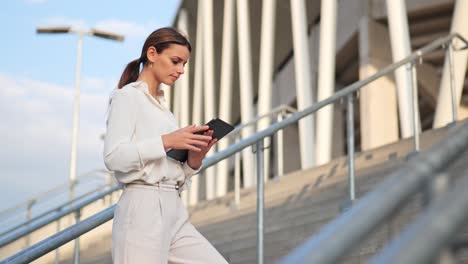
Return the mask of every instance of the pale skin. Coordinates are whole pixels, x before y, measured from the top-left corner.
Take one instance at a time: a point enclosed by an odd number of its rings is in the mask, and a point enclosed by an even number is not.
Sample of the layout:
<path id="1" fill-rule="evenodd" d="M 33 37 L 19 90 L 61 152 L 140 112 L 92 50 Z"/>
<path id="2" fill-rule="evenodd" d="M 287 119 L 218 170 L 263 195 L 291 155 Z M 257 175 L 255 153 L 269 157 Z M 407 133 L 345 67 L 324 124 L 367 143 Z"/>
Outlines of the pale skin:
<path id="1" fill-rule="evenodd" d="M 154 47 L 149 47 L 147 53 L 148 63 L 145 64 L 137 80 L 147 82 L 150 94 L 155 98 L 161 91 L 158 90 L 161 83 L 169 85 L 173 85 L 176 80 L 184 73 L 184 67 L 190 56 L 190 52 L 185 45 L 172 44 L 159 54 Z M 212 138 L 213 132 L 208 126 L 203 126 L 191 125 L 161 136 L 165 150 L 171 148 L 178 149 L 185 149 L 189 150 L 187 164 L 194 169 L 199 169 L 202 164 L 203 159 L 211 148 L 217 141 L 217 138 Z M 202 136 L 195 133 L 205 131 Z"/>

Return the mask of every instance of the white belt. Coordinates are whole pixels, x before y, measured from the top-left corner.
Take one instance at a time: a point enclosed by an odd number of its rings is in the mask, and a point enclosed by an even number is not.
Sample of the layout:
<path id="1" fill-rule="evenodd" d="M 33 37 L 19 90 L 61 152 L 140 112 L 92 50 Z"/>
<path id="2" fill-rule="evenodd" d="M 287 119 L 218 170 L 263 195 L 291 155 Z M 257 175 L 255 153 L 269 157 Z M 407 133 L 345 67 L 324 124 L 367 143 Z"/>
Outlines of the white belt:
<path id="1" fill-rule="evenodd" d="M 140 187 L 152 189 L 159 189 L 163 188 L 166 189 L 179 190 L 179 188 L 180 188 L 178 184 L 169 184 L 159 183 L 151 184 L 144 182 L 131 182 L 126 184 L 125 183 L 125 187 L 132 187 L 132 186 L 136 187 Z"/>

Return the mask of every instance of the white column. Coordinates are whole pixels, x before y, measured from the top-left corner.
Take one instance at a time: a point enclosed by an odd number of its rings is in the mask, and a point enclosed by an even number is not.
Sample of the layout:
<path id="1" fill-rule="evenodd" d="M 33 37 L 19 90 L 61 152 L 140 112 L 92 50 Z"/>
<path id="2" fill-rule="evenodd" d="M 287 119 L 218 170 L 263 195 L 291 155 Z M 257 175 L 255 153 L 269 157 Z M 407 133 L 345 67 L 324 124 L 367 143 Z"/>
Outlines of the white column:
<path id="1" fill-rule="evenodd" d="M 214 53 L 213 30 L 213 0 L 202 0 L 204 4 L 203 6 L 204 40 L 203 38 L 204 46 L 203 44 L 204 68 L 204 105 L 205 109 L 204 114 L 205 123 L 216 116 L 215 105 L 215 100 L 214 67 Z M 211 167 L 205 171 L 206 179 L 206 196 L 208 200 L 215 198 L 215 168 Z M 208 155 L 212 154 L 214 151 L 210 151 Z"/>
<path id="2" fill-rule="evenodd" d="M 235 4 L 234 0 L 225 0 L 224 3 L 223 39 L 222 46 L 220 92 L 219 117 L 229 123 L 231 123 L 232 93 L 232 79 L 233 81 L 232 73 L 233 69 L 234 27 L 234 15 Z M 219 162 L 217 166 L 217 173 L 216 177 L 217 181 L 217 190 L 216 194 L 218 197 L 223 196 L 227 193 L 229 168 L 227 159 Z M 230 144 L 228 136 L 218 143 L 218 150 L 223 150 Z"/>
<path id="3" fill-rule="evenodd" d="M 246 0 L 237 0 L 237 16 L 238 34 L 239 62 L 240 84 L 240 96 L 241 122 L 246 123 L 254 118 L 253 103 L 253 87 L 251 53 L 250 28 L 249 10 L 248 1 Z M 247 148 L 242 151 L 243 165 L 244 187 L 250 187 L 254 185 L 256 180 L 254 159 L 251 148 Z M 254 132 L 254 127 L 248 127 L 242 130 L 242 138 L 246 138 Z"/>
<path id="4" fill-rule="evenodd" d="M 198 1 L 197 23 L 197 27 L 195 49 L 195 58 L 194 79 L 193 100 L 192 123 L 198 125 L 202 124 L 202 115 L 203 93 L 203 1 Z M 198 203 L 199 197 L 199 190 L 200 182 L 199 177 L 202 175 L 197 175 L 192 178 L 192 183 L 189 192 L 189 205 L 194 205 Z"/>
<path id="5" fill-rule="evenodd" d="M 453 120 L 452 113 L 452 107 L 449 65 L 447 56 L 446 55 L 443 71 L 441 84 L 436 108 L 434 124 L 434 128 L 440 127 L 445 125 Z M 455 83 L 456 104 L 458 109 L 460 103 L 466 71 L 467 71 L 468 50 L 454 52 L 454 58 L 453 62 Z M 451 31 L 453 33 L 457 32 L 466 39 L 468 39 L 468 1 L 464 0 L 456 0 L 454 8 L 454 13 L 452 18 Z M 460 47 L 461 42 L 456 40 L 457 46 Z"/>
<path id="6" fill-rule="evenodd" d="M 410 38 L 408 26 L 408 22 L 406 8 L 404 0 L 387 0 L 388 21 L 389 25 L 393 62 L 400 61 L 411 54 Z M 395 71 L 395 77 L 397 86 L 398 106 L 400 121 L 400 130 L 403 138 L 411 137 L 413 134 L 413 129 L 411 103 L 411 86 L 409 85 L 412 80 L 405 67 L 401 67 Z M 419 111 L 417 111 L 417 127 L 420 127 L 419 115 Z M 415 102 L 418 102 L 417 97 Z"/>
<path id="7" fill-rule="evenodd" d="M 169 86 L 165 84 L 161 83 L 160 85 L 160 89 L 164 91 L 165 104 L 168 109 L 171 109 L 172 103 L 171 105 L 171 100 L 172 88 Z"/>
<path id="8" fill-rule="evenodd" d="M 180 84 L 180 97 L 181 95 L 180 102 L 180 115 L 179 119 L 180 127 L 184 127 L 189 125 L 190 120 L 189 113 L 189 108 L 190 104 L 189 100 L 190 96 L 189 91 L 189 79 L 190 61 L 185 66 L 184 73 L 178 81 Z M 186 38 L 190 40 L 190 36 L 188 34 L 188 28 L 187 13 L 185 9 L 180 9 L 179 14 L 177 25 L 178 29 L 184 34 L 185 34 Z M 182 192 L 181 197 L 185 205 L 188 205 L 188 198 L 189 198 L 188 194 L 189 190 L 185 192 Z"/>
<path id="9" fill-rule="evenodd" d="M 361 144 L 361 148 L 363 151 L 375 148 L 398 141 L 398 114 L 396 84 L 391 75 L 387 75 L 372 82 L 362 88 L 359 93 Z M 359 27 L 358 45 L 359 51 L 359 79 L 362 80 L 369 78 L 384 68 L 392 63 L 391 53 L 387 52 L 391 49 L 390 44 L 390 36 L 387 27 L 365 16 L 361 20 Z"/>
<path id="10" fill-rule="evenodd" d="M 337 0 L 321 0 L 320 41 L 319 48 L 318 87 L 318 101 L 321 101 L 331 96 L 335 90 L 335 65 L 336 43 L 336 26 Z M 318 111 L 317 116 L 317 122 L 316 127 L 317 131 L 316 146 L 316 164 L 319 165 L 329 162 L 331 159 L 332 148 L 333 108 L 333 104 L 331 104 Z"/>
<path id="11" fill-rule="evenodd" d="M 172 104 L 173 109 L 172 111 L 178 123 L 179 128 L 181 125 L 181 119 L 180 121 L 181 113 L 180 109 L 181 107 L 181 83 L 179 82 L 175 82 L 173 86 L 171 88 L 173 91 L 173 106 Z"/>
<path id="12" fill-rule="evenodd" d="M 274 60 L 274 44 L 276 12 L 276 0 L 263 0 L 262 9 L 261 35 L 260 46 L 259 80 L 258 111 L 259 116 L 267 113 L 271 111 L 271 104 Z M 269 161 L 270 157 L 270 153 L 269 149 L 265 149 L 264 154 L 264 170 L 265 180 L 269 179 L 268 178 L 270 166 Z M 261 119 L 258 124 L 257 131 L 263 130 L 270 125 L 270 118 Z M 271 145 L 267 139 L 264 143 L 266 146 Z"/>
<path id="13" fill-rule="evenodd" d="M 190 103 L 189 100 L 190 96 L 189 91 L 189 87 L 190 79 L 189 81 L 190 61 L 185 66 L 184 73 L 177 82 L 180 83 L 180 98 L 181 96 L 180 103 L 180 121 L 181 127 L 185 127 L 185 126 L 189 125 L 190 120 L 189 113 L 189 107 Z M 178 25 L 178 29 L 190 40 L 188 33 L 188 28 L 187 13 L 185 9 L 181 9 L 179 13 Z"/>
<path id="14" fill-rule="evenodd" d="M 306 9 L 304 0 L 291 0 L 291 12 L 293 35 L 293 42 L 296 86 L 298 111 L 300 111 L 312 105 L 313 100 L 311 76 L 312 74 L 311 69 L 307 34 Z M 311 168 L 314 164 L 315 159 L 314 154 L 314 144 L 313 140 L 314 136 L 313 116 L 309 116 L 299 120 L 299 136 L 301 159 L 301 165 L 302 169 Z"/>

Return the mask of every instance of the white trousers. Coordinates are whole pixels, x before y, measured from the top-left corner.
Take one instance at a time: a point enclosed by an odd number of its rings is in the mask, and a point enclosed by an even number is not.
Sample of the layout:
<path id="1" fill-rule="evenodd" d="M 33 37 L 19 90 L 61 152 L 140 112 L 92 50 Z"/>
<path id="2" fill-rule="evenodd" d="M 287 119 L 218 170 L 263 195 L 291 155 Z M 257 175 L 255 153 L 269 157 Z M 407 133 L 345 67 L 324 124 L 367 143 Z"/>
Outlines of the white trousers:
<path id="1" fill-rule="evenodd" d="M 194 227 L 189 221 L 188 213 L 179 196 L 177 190 L 162 187 L 141 185 L 128 185 L 124 190 L 116 207 L 113 223 L 112 238 L 112 256 L 114 264 L 144 264 L 148 263 L 157 264 L 169 263 L 192 264 L 219 264 L 228 262 L 220 254 Z"/>

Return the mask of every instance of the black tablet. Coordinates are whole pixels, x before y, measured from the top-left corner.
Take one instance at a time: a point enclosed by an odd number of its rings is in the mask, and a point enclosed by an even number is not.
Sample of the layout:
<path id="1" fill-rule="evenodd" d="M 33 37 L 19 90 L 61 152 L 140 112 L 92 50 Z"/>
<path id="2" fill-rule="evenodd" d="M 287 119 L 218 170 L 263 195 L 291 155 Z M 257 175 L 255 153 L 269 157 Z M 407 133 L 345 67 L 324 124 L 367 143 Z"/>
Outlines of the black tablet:
<path id="1" fill-rule="evenodd" d="M 218 139 L 218 141 L 232 131 L 234 128 L 233 126 L 229 124 L 218 118 L 214 119 L 205 124 L 209 126 L 209 130 L 213 130 L 213 137 Z M 188 156 L 188 150 L 184 149 L 172 149 L 167 152 L 166 153 L 167 156 L 171 158 L 181 162 L 185 162 L 187 160 Z M 196 133 L 198 134 L 202 134 L 205 132 L 203 131 L 199 132 Z"/>

